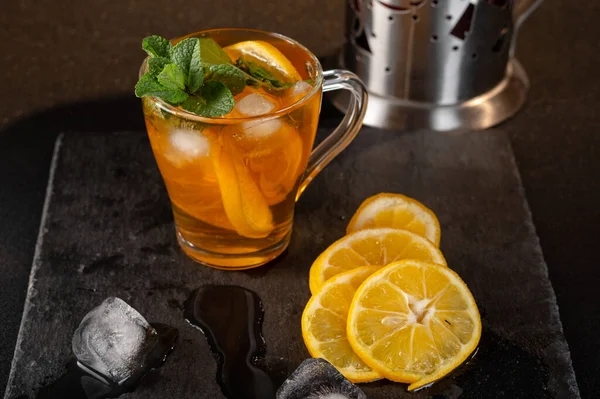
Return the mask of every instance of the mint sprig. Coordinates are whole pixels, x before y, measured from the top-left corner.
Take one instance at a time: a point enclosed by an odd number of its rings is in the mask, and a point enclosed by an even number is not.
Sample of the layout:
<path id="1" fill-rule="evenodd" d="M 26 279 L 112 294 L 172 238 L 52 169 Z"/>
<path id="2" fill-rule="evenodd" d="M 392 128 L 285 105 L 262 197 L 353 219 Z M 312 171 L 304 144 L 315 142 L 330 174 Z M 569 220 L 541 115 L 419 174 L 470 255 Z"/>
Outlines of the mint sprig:
<path id="1" fill-rule="evenodd" d="M 231 60 L 227 54 L 213 39 L 209 38 L 201 38 L 199 39 L 201 54 L 202 63 L 212 65 L 227 64 L 231 64 Z"/>
<path id="2" fill-rule="evenodd" d="M 235 104 L 234 98 L 231 92 L 223 83 L 216 81 L 209 81 L 201 87 L 199 95 L 191 96 L 180 105 L 186 110 L 207 117 L 217 117 L 229 113 L 233 108 Z"/>
<path id="3" fill-rule="evenodd" d="M 248 84 L 254 86 L 263 86 L 267 90 L 271 91 L 284 90 L 292 87 L 295 83 L 288 83 L 278 80 L 272 73 L 254 62 L 245 60 L 239 57 L 236 61 L 236 67 L 242 71 L 249 75 Z"/>
<path id="4" fill-rule="evenodd" d="M 233 95 L 237 95 L 243 91 L 246 85 L 246 76 L 241 70 L 230 64 L 220 64 L 218 65 L 210 65 L 207 73 L 204 78 L 210 81 L 215 81 L 223 83 L 230 90 Z"/>
<path id="5" fill-rule="evenodd" d="M 142 41 L 142 48 L 149 54 L 148 65 L 148 70 L 137 83 L 135 89 L 136 96 L 141 97 L 151 96 L 160 98 L 172 105 L 178 105 L 187 110 L 206 117 L 217 117 L 229 113 L 235 105 L 233 95 L 242 91 L 245 86 L 245 79 L 240 77 L 241 71 L 231 71 L 230 67 L 235 69 L 226 53 L 222 49 L 214 40 L 207 38 L 187 38 L 179 42 L 174 46 L 167 40 L 158 36 L 149 36 Z"/>
<path id="6" fill-rule="evenodd" d="M 185 75 L 182 69 L 178 65 L 174 64 L 167 64 L 161 72 L 157 76 L 157 81 L 162 85 L 167 88 L 171 90 L 177 90 L 175 89 L 185 90 Z"/>
<path id="7" fill-rule="evenodd" d="M 171 63 L 171 62 L 170 58 L 169 58 L 157 56 L 156 57 L 152 57 L 148 59 L 148 70 L 151 75 L 156 77 L 161 72 L 162 72 L 165 66 Z"/>
<path id="8" fill-rule="evenodd" d="M 143 75 L 136 85 L 135 90 L 136 96 L 140 97 L 149 96 L 158 97 L 171 104 L 179 104 L 187 100 L 189 96 L 185 91 L 178 89 L 171 89 L 167 88 L 158 82 L 156 78 L 148 73 Z"/>
<path id="9" fill-rule="evenodd" d="M 162 57 L 169 58 L 172 47 L 171 42 L 159 36 L 155 35 L 144 38 L 142 43 L 142 47 L 150 56 L 157 57 Z"/>
<path id="10" fill-rule="evenodd" d="M 194 94 L 202 85 L 204 72 L 200 57 L 200 41 L 196 38 L 187 38 L 178 43 L 172 50 L 171 59 L 184 73 L 184 83 L 189 90 L 190 94 Z"/>
<path id="11" fill-rule="evenodd" d="M 277 79 L 272 73 L 253 62 L 237 59 L 235 66 L 225 51 L 212 38 L 185 38 L 173 46 L 169 40 L 156 35 L 143 38 L 142 47 L 148 54 L 148 71 L 140 79 L 134 88 L 137 97 L 151 96 L 160 98 L 172 105 L 177 105 L 188 111 L 204 117 L 219 117 L 231 112 L 235 104 L 234 96 L 242 92 L 246 85 L 260 86 L 269 91 L 284 90 L 294 85 Z"/>

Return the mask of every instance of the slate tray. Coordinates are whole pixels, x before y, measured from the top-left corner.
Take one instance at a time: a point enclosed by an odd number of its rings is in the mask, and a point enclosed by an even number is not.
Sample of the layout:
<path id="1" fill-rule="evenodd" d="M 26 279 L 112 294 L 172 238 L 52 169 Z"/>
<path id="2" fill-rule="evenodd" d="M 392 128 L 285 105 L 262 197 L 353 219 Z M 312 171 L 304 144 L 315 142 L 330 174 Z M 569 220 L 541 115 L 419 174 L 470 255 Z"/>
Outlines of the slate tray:
<path id="1" fill-rule="evenodd" d="M 409 395 L 402 384 L 379 382 L 361 386 L 369 398 L 578 398 L 579 394 L 554 295 L 507 138 L 500 132 L 445 134 L 423 132 L 404 134 L 364 128 L 355 142 L 314 180 L 297 204 L 294 231 L 288 252 L 271 264 L 249 272 L 223 272 L 200 266 L 185 257 L 176 244 L 169 202 L 144 132 L 127 132 L 104 135 L 66 135 L 57 140 L 25 309 L 5 397 L 34 396 L 37 389 L 61 375 L 70 353 L 71 335 L 83 316 L 110 294 L 122 297 L 151 321 L 167 323 L 180 329 L 180 344 L 152 382 L 123 398 L 223 398 L 215 379 L 215 362 L 202 335 L 184 322 L 180 306 L 192 289 L 207 283 L 237 284 L 255 290 L 263 300 L 266 312 L 263 330 L 269 356 L 292 371 L 308 355 L 300 335 L 300 315 L 309 295 L 307 283 L 308 269 L 316 256 L 343 233 L 350 216 L 365 197 L 383 191 L 404 193 L 421 200 L 438 214 L 442 227 L 442 249 L 450 265 L 468 284 L 480 306 L 484 329 L 479 352 L 470 363 L 430 389 Z"/>

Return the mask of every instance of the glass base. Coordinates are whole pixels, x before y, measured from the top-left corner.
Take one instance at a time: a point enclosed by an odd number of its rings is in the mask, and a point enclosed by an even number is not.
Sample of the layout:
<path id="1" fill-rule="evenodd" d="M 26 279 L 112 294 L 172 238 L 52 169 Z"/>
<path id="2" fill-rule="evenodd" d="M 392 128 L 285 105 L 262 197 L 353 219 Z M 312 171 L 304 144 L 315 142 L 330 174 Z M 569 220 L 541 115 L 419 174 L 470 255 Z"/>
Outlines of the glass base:
<path id="1" fill-rule="evenodd" d="M 178 229 L 176 233 L 179 245 L 186 254 L 195 261 L 205 266 L 223 270 L 243 270 L 255 268 L 265 264 L 279 256 L 289 245 L 291 234 L 291 230 L 284 236 L 282 240 L 275 244 L 266 248 L 256 251 L 244 253 L 226 254 L 228 253 L 219 253 L 203 249 L 186 240 Z"/>

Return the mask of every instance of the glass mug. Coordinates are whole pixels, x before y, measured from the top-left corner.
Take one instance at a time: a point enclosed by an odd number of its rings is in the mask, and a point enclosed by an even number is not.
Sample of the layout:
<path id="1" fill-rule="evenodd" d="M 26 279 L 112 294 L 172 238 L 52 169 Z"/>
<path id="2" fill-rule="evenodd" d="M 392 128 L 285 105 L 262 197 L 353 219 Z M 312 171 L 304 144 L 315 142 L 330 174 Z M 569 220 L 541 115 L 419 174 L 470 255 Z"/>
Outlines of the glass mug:
<path id="1" fill-rule="evenodd" d="M 226 116 L 214 118 L 201 117 L 170 105 L 158 98 L 146 97 L 142 98 L 145 121 L 152 149 L 171 201 L 178 241 L 185 253 L 199 263 L 220 269 L 239 270 L 261 266 L 284 252 L 290 240 L 295 202 L 312 179 L 353 140 L 362 125 L 367 103 L 367 91 L 357 76 L 346 70 L 323 71 L 317 57 L 299 43 L 279 34 L 243 29 L 216 29 L 191 34 L 173 41 L 175 43 L 187 37 L 210 37 L 223 47 L 243 41 L 262 41 L 272 44 L 293 64 L 302 80 L 293 87 L 274 95 L 247 86 L 242 93 L 235 96 L 237 107 L 242 99 L 250 95 L 255 96 L 243 102 L 245 107 L 261 107 L 266 103 L 270 112 L 254 116 L 234 111 Z M 339 126 L 313 150 L 323 92 L 340 89 L 348 90 L 351 94 L 348 111 Z M 140 77 L 147 71 L 146 59 L 140 71 Z"/>

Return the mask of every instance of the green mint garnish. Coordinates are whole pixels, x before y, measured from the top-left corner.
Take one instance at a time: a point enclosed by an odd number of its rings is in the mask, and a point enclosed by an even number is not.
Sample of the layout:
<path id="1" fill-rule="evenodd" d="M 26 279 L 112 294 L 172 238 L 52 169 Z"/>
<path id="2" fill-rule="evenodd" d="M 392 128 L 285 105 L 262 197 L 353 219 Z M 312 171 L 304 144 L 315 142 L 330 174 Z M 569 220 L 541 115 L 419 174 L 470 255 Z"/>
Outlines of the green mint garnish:
<path id="1" fill-rule="evenodd" d="M 233 108 L 235 104 L 234 98 L 231 92 L 223 83 L 216 81 L 208 81 L 202 86 L 198 95 L 189 97 L 181 106 L 188 111 L 207 117 L 217 117 L 229 113 Z"/>
<path id="2" fill-rule="evenodd" d="M 151 96 L 160 98 L 172 105 L 180 105 L 187 110 L 206 117 L 216 117 L 224 115 L 230 112 L 235 104 L 231 90 L 236 94 L 243 90 L 243 85 L 240 89 L 240 78 L 235 72 L 227 71 L 226 67 L 232 63 L 227 55 L 214 40 L 206 38 L 187 38 L 179 42 L 174 46 L 167 40 L 158 36 L 151 36 L 143 39 L 142 48 L 149 54 L 148 65 L 148 71 L 136 84 L 135 93 L 137 97 Z M 211 72 L 210 68 L 222 65 L 209 65 L 216 62 L 223 63 L 224 68 Z M 201 55 L 206 56 L 207 63 Z M 205 80 L 205 72 L 209 79 Z"/>
<path id="3" fill-rule="evenodd" d="M 162 72 L 165 66 L 171 63 L 171 62 L 170 58 L 162 57 L 152 57 L 148 59 L 148 70 L 151 75 L 156 77 L 161 72 Z"/>
<path id="4" fill-rule="evenodd" d="M 154 35 L 144 38 L 142 44 L 142 48 L 151 56 L 158 57 L 162 57 L 169 58 L 172 47 L 170 41 L 159 36 Z"/>
<path id="5" fill-rule="evenodd" d="M 208 70 L 208 72 L 205 76 L 205 79 L 209 81 L 217 81 L 222 83 L 230 90 L 233 95 L 237 95 L 243 91 L 246 85 L 246 76 L 241 70 L 230 64 L 221 64 L 219 65 L 211 65 Z"/>
<path id="6" fill-rule="evenodd" d="M 171 59 L 184 73 L 184 81 L 191 94 L 194 94 L 202 85 L 204 72 L 200 57 L 200 41 L 196 38 L 187 38 L 178 43 L 172 50 Z"/>
<path id="7" fill-rule="evenodd" d="M 151 96 L 160 98 L 172 105 L 178 105 L 188 111 L 204 117 L 219 117 L 231 112 L 235 104 L 234 96 L 242 92 L 246 85 L 259 86 L 269 91 L 285 90 L 295 84 L 280 81 L 269 71 L 253 62 L 238 59 L 234 65 L 225 51 L 212 38 L 185 38 L 173 46 L 170 41 L 159 36 L 150 36 L 143 39 L 142 47 L 148 54 L 148 72 L 141 77 L 135 88 L 135 94 L 139 97 Z"/>
<path id="8" fill-rule="evenodd" d="M 212 39 L 208 38 L 200 38 L 199 40 L 201 52 L 200 55 L 203 63 L 211 65 L 228 64 L 232 63 L 229 57 L 225 51 Z"/>
<path id="9" fill-rule="evenodd" d="M 179 66 L 175 64 L 167 64 L 164 68 L 157 76 L 157 80 L 160 84 L 169 89 L 174 90 L 178 89 L 185 90 L 185 74 Z"/>
<path id="10" fill-rule="evenodd" d="M 262 86 L 266 89 L 272 91 L 288 89 L 294 85 L 294 83 L 286 83 L 279 80 L 269 71 L 253 62 L 244 60 L 241 57 L 236 62 L 236 66 L 245 73 L 250 76 L 247 83 L 253 86 Z"/>
<path id="11" fill-rule="evenodd" d="M 161 98 L 171 104 L 180 104 L 188 99 L 188 94 L 184 91 L 180 89 L 169 89 L 159 83 L 157 79 L 148 73 L 147 73 L 137 82 L 135 89 L 135 93 L 137 97 L 152 96 Z"/>

